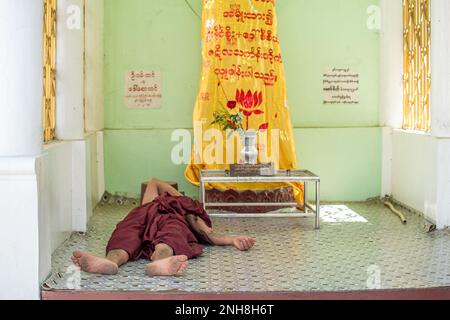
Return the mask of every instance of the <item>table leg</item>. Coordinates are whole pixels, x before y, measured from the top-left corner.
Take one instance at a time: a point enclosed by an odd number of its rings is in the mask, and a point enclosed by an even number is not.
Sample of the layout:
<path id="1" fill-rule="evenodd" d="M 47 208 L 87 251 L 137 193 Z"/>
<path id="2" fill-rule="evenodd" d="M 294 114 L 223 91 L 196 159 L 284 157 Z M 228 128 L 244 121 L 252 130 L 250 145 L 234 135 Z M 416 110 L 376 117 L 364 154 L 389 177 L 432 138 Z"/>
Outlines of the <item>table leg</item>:
<path id="1" fill-rule="evenodd" d="M 308 210 L 307 203 L 308 205 L 308 184 L 305 180 L 304 185 L 304 213 L 307 214 Z"/>
<path id="2" fill-rule="evenodd" d="M 315 229 L 320 229 L 320 181 L 316 181 L 316 196 L 315 200 L 316 204 L 315 221 Z"/>
<path id="3" fill-rule="evenodd" d="M 202 204 L 204 210 L 206 210 L 205 199 L 205 184 L 201 181 L 200 180 L 199 193 L 199 200 Z"/>

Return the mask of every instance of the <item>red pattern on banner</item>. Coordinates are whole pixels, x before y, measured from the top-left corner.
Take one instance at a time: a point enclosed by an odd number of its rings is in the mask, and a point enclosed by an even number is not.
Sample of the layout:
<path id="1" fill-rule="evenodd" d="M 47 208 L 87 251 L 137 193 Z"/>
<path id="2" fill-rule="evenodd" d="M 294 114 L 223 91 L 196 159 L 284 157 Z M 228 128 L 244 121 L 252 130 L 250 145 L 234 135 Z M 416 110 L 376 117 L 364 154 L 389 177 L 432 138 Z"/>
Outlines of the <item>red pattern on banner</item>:
<path id="1" fill-rule="evenodd" d="M 265 41 L 276 43 L 280 43 L 279 42 L 278 36 L 274 34 L 271 30 L 263 28 L 253 29 L 247 32 L 235 31 L 229 26 L 217 25 L 208 29 L 206 39 L 206 43 L 215 42 L 225 37 L 227 44 L 236 45 L 238 40 L 242 40 L 250 42 Z"/>
<path id="2" fill-rule="evenodd" d="M 228 11 L 224 11 L 223 13 L 223 17 L 226 18 L 235 18 L 237 22 L 243 23 L 247 23 L 247 20 L 262 20 L 266 25 L 271 26 L 273 25 L 273 18 L 274 20 L 273 11 L 268 9 L 266 13 L 253 12 L 249 12 L 241 11 L 240 6 L 241 5 L 230 5 L 230 10 Z"/>
<path id="3" fill-rule="evenodd" d="M 253 47 L 249 50 L 232 49 L 222 48 L 220 44 L 215 45 L 215 50 L 209 50 L 207 54 L 211 57 L 215 57 L 222 61 L 224 57 L 229 57 L 233 59 L 236 57 L 240 57 L 246 59 L 256 59 L 257 62 L 260 62 L 261 59 L 268 61 L 272 64 L 275 62 L 282 63 L 281 53 L 275 54 L 271 48 L 267 52 L 263 52 L 261 47 Z"/>
<path id="4" fill-rule="evenodd" d="M 250 78 L 262 80 L 266 86 L 272 86 L 278 81 L 278 77 L 276 74 L 275 70 L 272 69 L 267 73 L 259 71 L 254 71 L 252 66 L 247 67 L 247 69 L 241 71 L 242 65 L 233 64 L 232 67 L 226 68 L 216 68 L 214 71 L 217 76 L 224 80 L 228 80 L 237 78 L 237 80 L 244 78 Z"/>

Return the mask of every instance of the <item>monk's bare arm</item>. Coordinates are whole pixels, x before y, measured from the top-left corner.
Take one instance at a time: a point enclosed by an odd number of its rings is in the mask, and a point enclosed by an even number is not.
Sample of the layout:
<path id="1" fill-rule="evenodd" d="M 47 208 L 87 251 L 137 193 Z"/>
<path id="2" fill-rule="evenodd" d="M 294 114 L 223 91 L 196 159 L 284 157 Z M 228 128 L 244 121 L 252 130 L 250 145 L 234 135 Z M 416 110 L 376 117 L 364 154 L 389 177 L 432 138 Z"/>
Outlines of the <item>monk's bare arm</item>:
<path id="1" fill-rule="evenodd" d="M 219 246 L 231 246 L 242 251 L 246 251 L 251 249 L 254 246 L 256 242 L 256 238 L 244 236 L 220 236 L 214 235 L 212 232 L 208 235 L 214 245 Z"/>
<path id="2" fill-rule="evenodd" d="M 216 246 L 232 246 L 238 249 L 238 250 L 245 251 L 249 250 L 255 245 L 256 239 L 252 237 L 244 236 L 216 236 L 210 233 L 209 237 Z"/>
<path id="3" fill-rule="evenodd" d="M 219 246 L 232 246 L 233 244 L 233 237 L 229 236 L 219 236 L 209 235 L 209 238 L 213 241 L 214 245 Z"/>
<path id="4" fill-rule="evenodd" d="M 181 196 L 183 195 L 179 192 L 177 190 L 167 183 L 159 180 L 157 179 L 152 179 L 156 185 L 158 189 L 158 191 L 160 195 L 166 193 L 167 193 L 172 196 Z"/>
<path id="5" fill-rule="evenodd" d="M 256 239 L 252 237 L 244 236 L 221 236 L 214 234 L 213 229 L 208 226 L 204 220 L 199 217 L 198 216 L 197 221 L 201 231 L 208 235 L 209 239 L 213 242 L 214 245 L 219 246 L 233 246 L 238 249 L 242 251 L 246 251 L 250 249 L 255 245 Z"/>
<path id="6" fill-rule="evenodd" d="M 142 206 L 143 205 L 150 203 L 156 198 L 159 196 L 158 188 L 156 182 L 152 179 L 147 185 L 142 202 Z"/>
<path id="7" fill-rule="evenodd" d="M 157 197 L 162 194 L 166 193 L 166 192 L 173 196 L 181 196 L 181 194 L 174 188 L 168 184 L 164 182 L 157 179 L 151 179 L 147 185 L 147 187 L 143 198 L 143 202 L 142 205 L 144 205 L 151 202 Z"/>

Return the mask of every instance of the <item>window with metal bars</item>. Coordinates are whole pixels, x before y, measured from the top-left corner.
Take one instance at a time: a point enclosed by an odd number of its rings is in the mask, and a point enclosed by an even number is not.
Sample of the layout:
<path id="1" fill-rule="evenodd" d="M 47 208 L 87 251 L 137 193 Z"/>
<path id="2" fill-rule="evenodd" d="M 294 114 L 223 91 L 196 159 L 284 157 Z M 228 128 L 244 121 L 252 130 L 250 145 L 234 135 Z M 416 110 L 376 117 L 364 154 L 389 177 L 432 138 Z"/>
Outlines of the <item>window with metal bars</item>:
<path id="1" fill-rule="evenodd" d="M 43 64 L 44 68 L 43 72 L 44 76 L 43 111 L 43 120 L 44 142 L 49 142 L 55 139 L 56 117 L 55 118 L 56 98 L 56 12 L 57 0 L 44 0 L 44 10 L 43 33 Z"/>
<path id="2" fill-rule="evenodd" d="M 430 60 L 431 36 L 431 25 L 430 10 L 431 0 L 403 0 L 404 51 L 403 95 L 403 106 L 404 110 L 403 119 L 403 129 L 430 132 L 431 128 L 430 109 L 430 98 L 431 76 Z"/>

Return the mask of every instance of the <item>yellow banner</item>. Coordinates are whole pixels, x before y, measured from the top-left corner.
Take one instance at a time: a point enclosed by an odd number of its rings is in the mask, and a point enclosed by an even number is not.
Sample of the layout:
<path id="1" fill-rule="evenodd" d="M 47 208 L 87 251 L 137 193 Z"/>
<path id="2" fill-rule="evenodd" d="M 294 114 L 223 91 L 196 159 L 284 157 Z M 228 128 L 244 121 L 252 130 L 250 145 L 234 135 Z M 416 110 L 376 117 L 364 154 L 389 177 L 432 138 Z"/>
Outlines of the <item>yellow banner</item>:
<path id="1" fill-rule="evenodd" d="M 185 176 L 193 185 L 198 185 L 200 169 L 228 169 L 230 163 L 239 162 L 240 145 L 230 148 L 227 143 L 231 140 L 240 140 L 235 138 L 237 132 L 241 133 L 247 130 L 255 130 L 261 134 L 258 142 L 259 162 L 275 162 L 280 169 L 297 169 L 297 164 L 293 131 L 287 99 L 284 69 L 277 29 L 275 0 L 203 0 L 202 29 L 202 55 L 203 61 L 200 85 L 193 116 L 195 145 L 190 165 L 186 169 Z M 278 188 L 287 185 L 282 183 L 258 184 L 212 184 L 207 187 L 222 189 L 253 190 Z M 299 202 L 303 202 L 303 187 L 299 184 L 294 184 L 295 196 Z M 221 137 L 226 142 L 218 141 Z M 220 131 L 219 138 L 216 131 Z"/>

